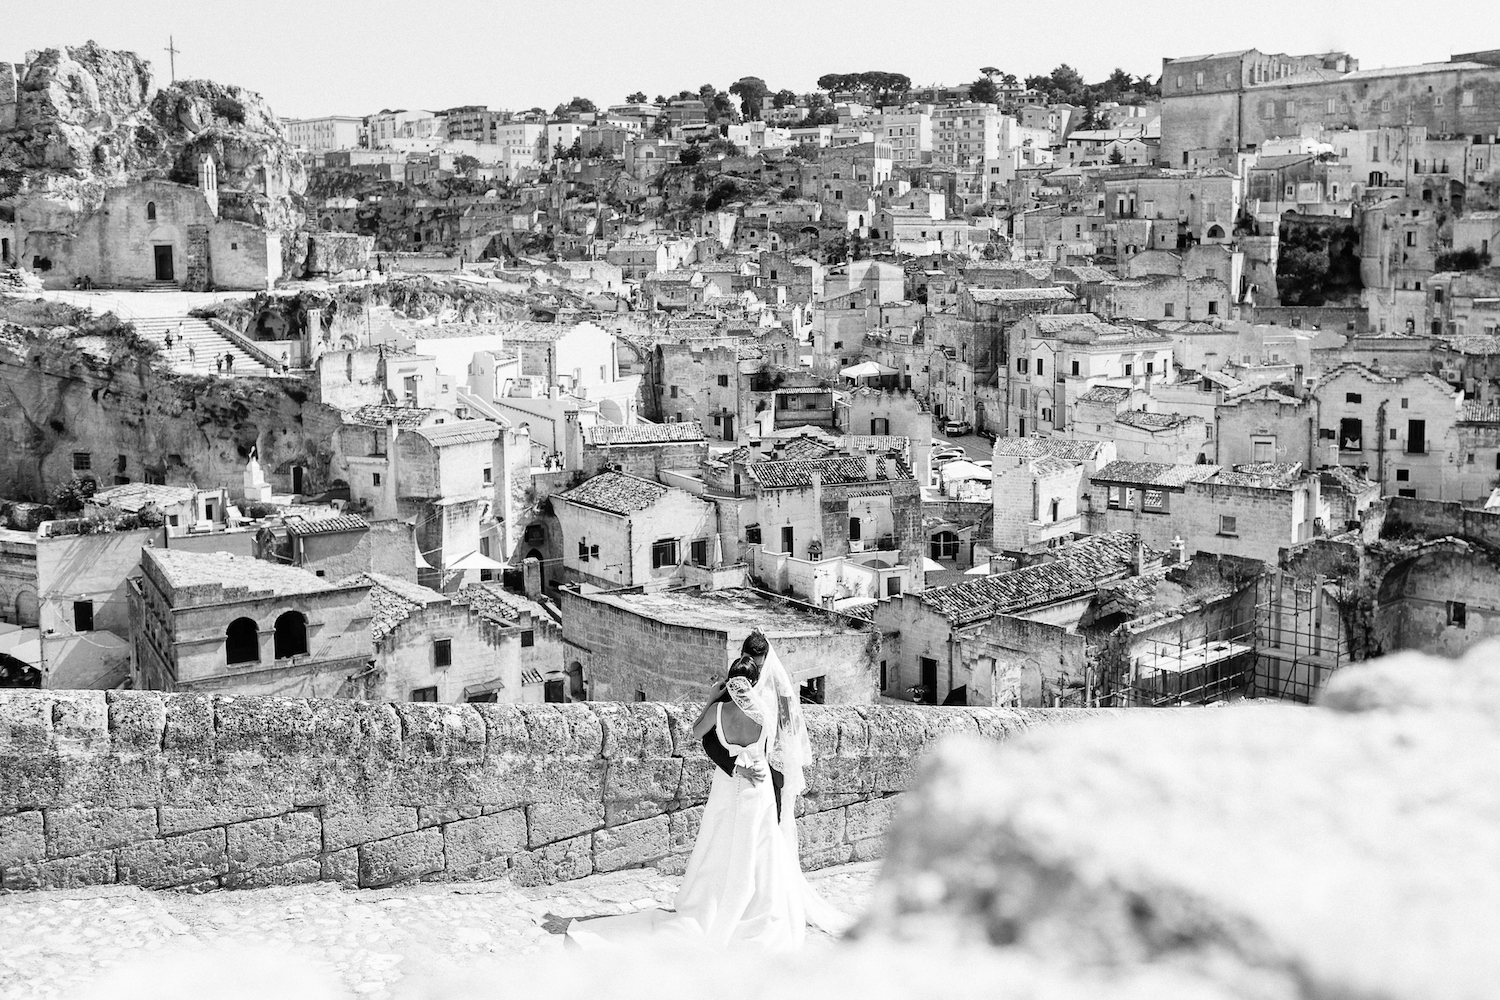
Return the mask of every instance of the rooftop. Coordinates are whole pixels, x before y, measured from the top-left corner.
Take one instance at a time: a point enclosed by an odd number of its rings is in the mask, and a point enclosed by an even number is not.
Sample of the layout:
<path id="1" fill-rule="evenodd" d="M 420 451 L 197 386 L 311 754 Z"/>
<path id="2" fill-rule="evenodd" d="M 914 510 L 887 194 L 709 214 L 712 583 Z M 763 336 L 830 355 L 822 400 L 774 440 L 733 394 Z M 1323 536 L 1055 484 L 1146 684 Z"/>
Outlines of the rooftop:
<path id="1" fill-rule="evenodd" d="M 686 422 L 661 424 L 643 423 L 624 425 L 605 424 L 595 425 L 584 429 L 585 444 L 597 446 L 638 445 L 680 442 L 694 442 L 706 440 L 701 424 L 695 420 Z"/>
<path id="2" fill-rule="evenodd" d="M 1147 430 L 1163 430 L 1187 424 L 1192 418 L 1178 413 L 1162 413 L 1137 410 L 1127 410 L 1118 414 L 1116 418 L 1116 423 Z"/>
<path id="3" fill-rule="evenodd" d="M 136 513 L 149 504 L 160 508 L 179 505 L 193 500 L 196 492 L 191 488 L 159 485 L 137 482 L 107 488 L 95 493 L 91 499 L 92 504 L 105 505 L 129 513 Z"/>
<path id="4" fill-rule="evenodd" d="M 763 489 L 804 488 L 812 486 L 814 472 L 821 474 L 823 486 L 913 479 L 911 472 L 900 459 L 893 459 L 897 464 L 896 475 L 890 475 L 884 458 L 875 461 L 875 477 L 868 477 L 865 457 L 834 456 L 810 460 L 766 461 L 752 463 L 747 468 L 747 474 Z"/>
<path id="5" fill-rule="evenodd" d="M 346 412 L 346 419 L 357 424 L 380 426 L 386 426 L 393 421 L 398 427 L 409 428 L 419 427 L 437 411 L 431 408 L 401 406 L 382 404 L 368 404 Z"/>
<path id="6" fill-rule="evenodd" d="M 1201 482 L 1215 478 L 1222 471 L 1220 466 L 1208 464 L 1180 464 L 1126 461 L 1115 461 L 1098 470 L 1092 477 L 1093 482 L 1113 482 L 1133 485 L 1169 488 L 1180 488 L 1191 482 Z"/>
<path id="7" fill-rule="evenodd" d="M 414 428 L 411 432 L 425 438 L 435 447 L 494 440 L 499 437 L 501 428 L 498 424 L 484 420 L 467 420 Z"/>
<path id="8" fill-rule="evenodd" d="M 1106 442 L 1057 437 L 1007 437 L 997 439 L 992 453 L 996 456 L 1033 457 L 1052 456 L 1075 462 L 1093 460 Z"/>
<path id="9" fill-rule="evenodd" d="M 470 605 L 481 617 L 493 622 L 507 625 L 516 624 L 524 613 L 529 613 L 533 621 L 551 620 L 542 606 L 526 597 L 506 590 L 499 584 L 491 582 L 482 582 L 462 588 L 457 595 L 457 601 Z"/>
<path id="10" fill-rule="evenodd" d="M 667 495 L 672 488 L 657 482 L 621 472 L 605 472 L 593 477 L 573 489 L 559 495 L 558 499 L 620 515 L 626 515 L 647 509 Z"/>
<path id="11" fill-rule="evenodd" d="M 212 603 L 222 600 L 249 600 L 325 592 L 337 589 L 335 585 L 307 570 L 259 559 L 222 552 L 200 552 L 178 549 L 147 548 L 142 550 L 143 558 L 151 560 L 159 570 L 165 581 L 175 591 L 212 587 L 217 593 Z M 175 605 L 185 607 L 193 603 L 173 600 Z"/>
<path id="12" fill-rule="evenodd" d="M 1097 385 L 1078 397 L 1076 401 L 1082 403 L 1117 403 L 1122 402 L 1130 398 L 1132 390 L 1128 387 L 1109 385 Z"/>
<path id="13" fill-rule="evenodd" d="M 1111 532 L 1085 538 L 1055 549 L 1053 560 L 999 575 L 984 577 L 951 586 L 928 589 L 915 596 L 921 602 L 959 626 L 976 623 L 993 617 L 1037 608 L 1096 591 L 1102 582 L 1129 571 L 1139 536 L 1128 532 Z"/>
<path id="14" fill-rule="evenodd" d="M 586 595 L 586 599 L 606 603 L 665 624 L 727 631 L 735 642 L 757 628 L 773 640 L 780 636 L 811 636 L 862 631 L 852 623 L 820 609 L 788 602 L 750 588 L 730 588 L 708 592 L 606 593 Z"/>
<path id="15" fill-rule="evenodd" d="M 408 581 L 376 573 L 366 572 L 353 576 L 352 581 L 370 584 L 371 613 L 370 632 L 372 641 L 378 642 L 392 632 L 414 612 L 428 604 L 449 600 L 446 596 Z"/>
<path id="16" fill-rule="evenodd" d="M 979 303 L 1008 302 L 1071 301 L 1075 296 L 1063 287 L 1042 287 L 1040 288 L 1020 288 L 998 289 L 971 288 L 967 291 L 974 301 Z"/>
<path id="17" fill-rule="evenodd" d="M 285 527 L 289 535 L 302 537 L 358 531 L 365 531 L 369 529 L 369 523 L 359 516 L 350 513 L 336 516 L 318 519 L 310 519 L 299 517 L 286 518 Z"/>

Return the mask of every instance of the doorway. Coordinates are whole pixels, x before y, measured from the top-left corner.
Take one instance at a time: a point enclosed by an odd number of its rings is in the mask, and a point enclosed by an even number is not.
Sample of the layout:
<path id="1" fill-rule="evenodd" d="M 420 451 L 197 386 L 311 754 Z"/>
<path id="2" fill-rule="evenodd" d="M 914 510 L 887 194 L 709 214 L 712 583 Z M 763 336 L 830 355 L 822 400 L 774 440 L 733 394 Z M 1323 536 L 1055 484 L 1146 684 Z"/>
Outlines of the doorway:
<path id="1" fill-rule="evenodd" d="M 781 551 L 791 555 L 794 550 L 794 526 L 783 526 L 780 531 L 781 537 Z"/>
<path id="2" fill-rule="evenodd" d="M 921 702 L 926 704 L 936 704 L 937 680 L 937 662 L 934 658 L 920 657 L 920 683 L 922 690 Z"/>
<path id="3" fill-rule="evenodd" d="M 304 484 L 303 479 L 304 468 L 300 466 L 292 466 L 292 494 L 299 495 L 304 492 L 303 488 Z"/>
<path id="4" fill-rule="evenodd" d="M 153 247 L 155 268 L 155 276 L 157 281 L 171 281 L 175 280 L 173 249 L 170 245 L 157 245 Z"/>

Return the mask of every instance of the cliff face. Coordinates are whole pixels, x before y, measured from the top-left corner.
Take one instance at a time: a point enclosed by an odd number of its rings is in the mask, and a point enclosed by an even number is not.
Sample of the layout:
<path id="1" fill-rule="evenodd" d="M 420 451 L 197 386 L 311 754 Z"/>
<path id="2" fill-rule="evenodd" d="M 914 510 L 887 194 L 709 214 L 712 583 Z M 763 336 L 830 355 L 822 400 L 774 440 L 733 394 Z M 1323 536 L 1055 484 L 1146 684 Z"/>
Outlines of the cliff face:
<path id="1" fill-rule="evenodd" d="M 291 490 L 291 466 L 304 467 L 304 491 L 318 494 L 343 475 L 333 448 L 341 421 L 338 411 L 314 401 L 300 381 L 285 379 L 225 379 L 183 376 L 164 369 L 130 336 L 80 335 L 70 328 L 44 332 L 15 325 L 0 330 L 0 497 L 43 500 L 73 477 L 73 453 L 86 451 L 91 457 L 91 474 L 103 485 L 112 485 L 116 474 L 141 482 L 154 469 L 171 485 L 225 486 L 238 494 L 247 457 L 253 446 L 278 493 Z"/>
<path id="2" fill-rule="evenodd" d="M 143 179 L 166 179 L 196 185 L 201 156 L 212 153 L 218 169 L 221 216 L 264 226 L 288 235 L 302 224 L 301 198 L 306 175 L 273 111 L 260 95 L 242 88 L 205 81 L 185 81 L 154 91 L 150 64 L 133 53 L 106 49 L 92 42 L 81 46 L 41 51 L 20 67 L 14 127 L 0 133 L 0 205 L 9 202 L 33 229 L 67 230 L 72 219 L 100 207 L 105 190 Z"/>

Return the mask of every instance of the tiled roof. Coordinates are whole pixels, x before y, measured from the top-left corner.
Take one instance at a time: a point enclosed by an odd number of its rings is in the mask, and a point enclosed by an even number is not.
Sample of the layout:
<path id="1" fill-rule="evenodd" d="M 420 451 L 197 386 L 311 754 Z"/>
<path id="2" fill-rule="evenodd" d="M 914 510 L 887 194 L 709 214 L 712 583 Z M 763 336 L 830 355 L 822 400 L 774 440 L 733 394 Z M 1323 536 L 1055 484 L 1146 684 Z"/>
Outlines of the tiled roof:
<path id="1" fill-rule="evenodd" d="M 430 408 L 413 407 L 379 404 L 368 404 L 348 412 L 347 416 L 353 423 L 386 427 L 393 420 L 399 427 L 412 428 L 421 426 L 435 411 Z"/>
<path id="2" fill-rule="evenodd" d="M 290 535 L 303 537 L 319 535 L 368 530 L 370 525 L 359 515 L 346 514 L 333 517 L 311 520 L 300 517 L 288 518 L 285 523 L 286 530 Z"/>
<path id="3" fill-rule="evenodd" d="M 1493 405 L 1476 402 L 1465 402 L 1462 407 L 1461 422 L 1470 423 L 1500 423 L 1500 406 Z"/>
<path id="4" fill-rule="evenodd" d="M 1117 423 L 1149 430 L 1158 430 L 1171 428 L 1187 423 L 1191 418 L 1177 413 L 1161 413 L 1132 410 L 1128 410 L 1118 414 L 1116 418 Z"/>
<path id="5" fill-rule="evenodd" d="M 834 454 L 838 449 L 834 444 L 816 437 L 806 436 L 799 436 L 783 440 L 771 438 L 764 439 L 765 452 L 761 461 L 780 461 L 820 459 Z M 744 464 L 753 461 L 749 446 L 740 446 L 728 453 L 727 459 L 732 462 Z"/>
<path id="6" fill-rule="evenodd" d="M 1108 385 L 1097 385 L 1078 397 L 1076 402 L 1099 403 L 1118 403 L 1128 399 L 1132 391 L 1127 387 Z"/>
<path id="7" fill-rule="evenodd" d="M 1089 313 L 1074 314 L 1038 315 L 1029 318 L 1040 335 L 1047 336 L 1075 330 L 1084 330 L 1097 333 L 1117 331 L 1123 332 L 1123 328 L 1112 325 Z"/>
<path id="8" fill-rule="evenodd" d="M 586 481 L 576 488 L 559 495 L 559 499 L 621 515 L 625 515 L 647 509 L 668 494 L 671 488 L 656 482 L 624 473 L 605 472 Z"/>
<path id="9" fill-rule="evenodd" d="M 367 572 L 358 574 L 352 579 L 370 584 L 371 616 L 370 629 L 372 642 L 378 642 L 392 632 L 414 612 L 425 605 L 449 600 L 445 595 L 408 581 L 378 573 Z"/>
<path id="10" fill-rule="evenodd" d="M 1051 561 L 998 575 L 980 578 L 951 586 L 927 589 L 917 596 L 920 601 L 956 625 L 961 626 L 989 619 L 996 615 L 1024 611 L 1093 592 L 1106 580 L 1127 570 L 1134 556 L 1137 535 L 1126 532 L 1112 532 L 1082 539 L 1054 550 L 1055 558 Z"/>
<path id="11" fill-rule="evenodd" d="M 863 457 L 836 456 L 827 458 L 798 461 L 770 461 L 753 463 L 747 467 L 747 474 L 763 489 L 803 488 L 811 486 L 814 472 L 820 472 L 824 486 L 846 485 L 855 483 L 890 481 L 884 459 L 876 459 L 876 474 L 873 481 L 866 477 L 866 463 Z M 896 459 L 898 466 L 896 479 L 911 479 L 912 475 L 903 461 Z"/>
<path id="12" fill-rule="evenodd" d="M 456 444 L 495 440 L 500 435 L 500 426 L 493 422 L 482 420 L 467 420 L 415 428 L 410 432 L 426 438 L 431 444 L 438 447 Z"/>
<path id="13" fill-rule="evenodd" d="M 1047 455 L 1078 462 L 1090 460 L 1096 457 L 1105 442 L 1058 437 L 1007 437 L 996 439 L 993 454 L 997 456 L 1020 457 L 1037 457 Z"/>
<path id="14" fill-rule="evenodd" d="M 586 444 L 599 446 L 649 444 L 676 442 L 703 441 L 705 437 L 700 423 L 696 421 L 663 424 L 643 423 L 626 425 L 602 424 L 585 428 L 584 435 Z"/>
<path id="15" fill-rule="evenodd" d="M 539 685 L 545 683 L 542 675 L 534 668 L 524 668 L 521 675 L 523 685 L 529 684 L 534 685 Z"/>
<path id="16" fill-rule="evenodd" d="M 1141 486 L 1150 486 L 1171 488 L 1184 486 L 1190 482 L 1200 482 L 1214 478 L 1221 470 L 1221 466 L 1206 464 L 1176 464 L 1147 462 L 1115 461 L 1096 472 L 1091 480 L 1095 482 L 1113 482 Z"/>
<path id="17" fill-rule="evenodd" d="M 1069 301 L 1074 299 L 1074 295 L 1065 288 L 1056 287 L 1036 288 L 986 289 L 980 288 L 971 288 L 968 293 L 977 302 L 1021 302 L 1056 301 Z"/>
<path id="18" fill-rule="evenodd" d="M 137 482 L 111 487 L 95 493 L 90 502 L 99 505 L 105 505 L 129 513 L 136 513 L 150 503 L 160 508 L 178 505 L 193 500 L 195 492 L 192 488 L 150 484 Z"/>
<path id="19" fill-rule="evenodd" d="M 457 601 L 470 605 L 480 616 L 497 623 L 509 625 L 517 623 L 523 613 L 530 612 L 533 622 L 545 619 L 547 614 L 540 605 L 524 596 L 506 591 L 501 585 L 492 582 L 469 585 L 463 588 L 457 594 Z"/>

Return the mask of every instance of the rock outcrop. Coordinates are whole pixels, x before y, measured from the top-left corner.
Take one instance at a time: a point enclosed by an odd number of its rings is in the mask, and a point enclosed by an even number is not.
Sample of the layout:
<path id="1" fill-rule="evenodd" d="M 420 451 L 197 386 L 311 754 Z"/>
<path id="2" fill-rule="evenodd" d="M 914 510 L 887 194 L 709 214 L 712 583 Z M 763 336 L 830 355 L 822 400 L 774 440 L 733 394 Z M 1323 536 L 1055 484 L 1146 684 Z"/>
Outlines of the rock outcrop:
<path id="1" fill-rule="evenodd" d="M 221 217 L 261 225 L 288 236 L 302 225 L 301 196 L 306 184 L 305 172 L 273 111 L 260 95 L 242 88 L 205 81 L 181 81 L 156 91 L 149 63 L 133 53 L 106 49 L 91 41 L 83 45 L 31 53 L 19 69 L 13 126 L 0 132 L 0 205 L 9 204 L 31 229 L 67 230 L 72 220 L 101 206 L 105 190 L 143 179 L 163 179 L 195 185 L 202 156 L 212 154 L 217 168 Z"/>

